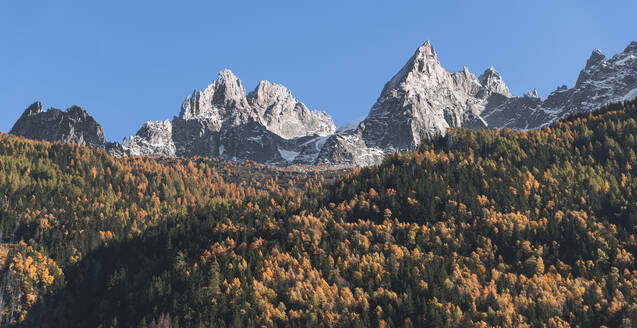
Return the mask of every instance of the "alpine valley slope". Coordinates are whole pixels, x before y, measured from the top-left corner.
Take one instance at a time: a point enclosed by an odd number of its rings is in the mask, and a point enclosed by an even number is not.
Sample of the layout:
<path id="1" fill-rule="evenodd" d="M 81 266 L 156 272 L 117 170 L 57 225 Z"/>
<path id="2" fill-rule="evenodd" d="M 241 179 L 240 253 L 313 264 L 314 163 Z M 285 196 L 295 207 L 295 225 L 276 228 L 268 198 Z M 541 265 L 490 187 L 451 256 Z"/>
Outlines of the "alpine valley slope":
<path id="1" fill-rule="evenodd" d="M 600 50 L 593 51 L 573 88 L 561 86 L 542 101 L 534 90 L 520 97 L 513 96 L 497 71 L 492 66 L 477 78 L 466 68 L 458 72 L 451 73 L 441 66 L 433 46 L 427 40 L 415 53 L 404 66 L 384 87 L 380 96 L 364 120 L 352 128 L 337 130 L 331 117 L 324 111 L 310 110 L 293 96 L 288 88 L 262 80 L 253 91 L 247 94 L 240 81 L 230 70 L 223 70 L 215 81 L 203 91 L 196 91 L 183 101 L 180 113 L 170 121 L 146 122 L 135 135 L 124 139 L 121 145 L 116 143 L 101 144 L 113 155 L 152 155 L 188 157 L 198 156 L 215 157 L 236 161 L 250 160 L 277 166 L 301 164 L 340 166 L 365 166 L 378 164 L 386 154 L 413 149 L 432 136 L 445 133 L 450 127 L 532 129 L 541 127 L 572 114 L 591 111 L 607 104 L 637 98 L 637 42 L 631 42 L 624 51 L 607 60 Z M 22 131 L 18 135 L 41 137 L 35 134 Z M 39 118 L 27 115 L 30 120 Z"/>

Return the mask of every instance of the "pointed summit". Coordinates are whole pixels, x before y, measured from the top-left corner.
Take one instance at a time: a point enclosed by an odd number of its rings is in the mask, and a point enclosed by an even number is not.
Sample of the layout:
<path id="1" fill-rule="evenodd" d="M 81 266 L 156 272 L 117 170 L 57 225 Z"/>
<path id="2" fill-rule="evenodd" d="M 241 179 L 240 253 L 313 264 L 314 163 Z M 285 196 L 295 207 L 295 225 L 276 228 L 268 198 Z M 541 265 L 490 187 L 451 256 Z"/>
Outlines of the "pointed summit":
<path id="1" fill-rule="evenodd" d="M 490 66 L 479 78 L 480 83 L 484 88 L 493 93 L 501 94 L 507 97 L 511 97 L 510 91 L 504 82 L 500 73 L 496 71 L 494 67 Z"/>
<path id="2" fill-rule="evenodd" d="M 580 73 L 576 82 L 575 87 L 581 87 L 584 83 L 592 78 L 594 72 L 598 70 L 596 67 L 600 67 L 598 66 L 605 61 L 605 55 L 599 49 L 595 49 L 591 54 L 589 58 L 586 63 L 585 67 Z"/>
<path id="3" fill-rule="evenodd" d="M 280 102 L 288 98 L 293 98 L 290 90 L 286 87 L 282 85 L 276 83 L 272 83 L 268 81 L 262 80 L 253 91 L 248 94 L 248 99 L 251 104 L 253 104 L 264 107 L 268 107 L 275 103 Z"/>
<path id="4" fill-rule="evenodd" d="M 441 66 L 438 60 L 435 50 L 428 40 L 423 45 L 418 48 L 414 54 L 403 67 L 386 85 L 384 90 L 388 91 L 394 89 L 399 88 L 408 89 L 415 86 L 426 87 L 430 87 L 444 83 L 450 83 L 451 79 L 450 73 Z M 405 84 L 401 87 L 399 86 Z"/>
<path id="5" fill-rule="evenodd" d="M 426 74 L 430 74 L 438 70 L 436 68 L 441 68 L 440 64 L 438 60 L 437 55 L 435 50 L 431 44 L 430 41 L 426 41 L 422 46 L 420 46 L 412 57 L 408 62 L 406 66 L 410 66 L 410 71 L 422 73 Z"/>
<path id="6" fill-rule="evenodd" d="M 245 91 L 239 78 L 229 69 L 224 69 L 218 75 L 217 80 L 213 81 L 204 91 L 194 91 L 192 95 L 187 97 L 182 104 L 182 108 L 179 117 L 183 119 L 191 119 L 197 117 L 219 117 L 219 108 L 229 109 L 232 108 L 246 108 L 248 105 Z"/>
<path id="7" fill-rule="evenodd" d="M 637 52 L 637 43 L 636 41 L 632 41 L 625 49 L 624 52 Z"/>
<path id="8" fill-rule="evenodd" d="M 462 70 L 452 73 L 451 75 L 456 86 L 465 93 L 473 96 L 480 90 L 480 85 L 479 81 L 474 74 L 470 72 L 467 66 L 463 66 Z"/>
<path id="9" fill-rule="evenodd" d="M 597 49 L 595 49 L 591 54 L 586 64 L 585 69 L 588 69 L 593 66 L 604 61 L 605 57 L 601 50 Z"/>
<path id="10" fill-rule="evenodd" d="M 431 43 L 428 39 L 422 46 L 420 46 L 416 52 L 415 57 L 429 57 L 434 59 L 437 60 L 437 56 L 436 52 Z"/>
<path id="11" fill-rule="evenodd" d="M 239 78 L 230 70 L 226 68 L 219 73 L 217 80 L 210 85 L 204 92 L 208 91 L 212 86 L 214 90 L 214 95 L 212 101 L 213 104 L 217 104 L 229 106 L 238 105 L 245 101 L 246 93 Z"/>
<path id="12" fill-rule="evenodd" d="M 311 135 L 320 135 L 322 136 L 332 134 L 336 129 L 331 117 L 323 111 L 311 111 L 301 102 L 296 99 L 288 88 L 283 85 L 266 81 L 261 81 L 253 91 L 248 94 L 248 101 L 258 121 L 267 127 L 267 129 L 286 139 L 296 138 Z"/>
<path id="13" fill-rule="evenodd" d="M 27 108 L 23 114 L 24 117 L 24 115 L 28 116 L 37 114 L 41 112 L 42 112 L 42 104 L 40 101 L 36 101 Z"/>
<path id="14" fill-rule="evenodd" d="M 459 71 L 455 72 L 451 74 L 453 78 L 457 80 L 457 79 L 461 77 L 461 78 L 472 82 L 475 81 L 477 84 L 477 79 L 474 74 L 470 72 L 467 66 L 463 66 L 463 69 Z"/>

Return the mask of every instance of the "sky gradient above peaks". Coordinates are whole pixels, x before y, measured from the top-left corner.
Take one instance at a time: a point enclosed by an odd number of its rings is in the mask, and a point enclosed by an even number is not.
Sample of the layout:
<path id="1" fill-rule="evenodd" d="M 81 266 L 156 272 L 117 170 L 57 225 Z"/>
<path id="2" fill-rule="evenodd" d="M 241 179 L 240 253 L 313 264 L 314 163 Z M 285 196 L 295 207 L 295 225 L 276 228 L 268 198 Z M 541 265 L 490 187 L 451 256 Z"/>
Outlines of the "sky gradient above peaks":
<path id="1" fill-rule="evenodd" d="M 442 65 L 452 72 L 466 66 L 477 76 L 491 65 L 498 70 L 514 95 L 520 95 L 536 87 L 542 99 L 561 84 L 573 85 L 591 52 L 598 47 L 609 57 L 622 50 L 637 37 L 635 23 L 636 1 L 429 1 L 51 1 L 25 1 L 0 1 L 0 131 L 8 132 L 25 108 L 38 99 L 47 107 L 66 108 L 76 103 L 87 110 L 103 126 L 107 140 L 117 141 L 136 132 L 144 121 L 169 119 L 178 114 L 182 100 L 195 89 L 203 89 L 214 80 L 222 69 L 229 68 L 240 78 L 249 93 L 261 79 L 286 85 L 297 98 L 310 108 L 326 110 L 339 125 L 365 116 L 387 82 L 426 40 L 431 40 Z"/>

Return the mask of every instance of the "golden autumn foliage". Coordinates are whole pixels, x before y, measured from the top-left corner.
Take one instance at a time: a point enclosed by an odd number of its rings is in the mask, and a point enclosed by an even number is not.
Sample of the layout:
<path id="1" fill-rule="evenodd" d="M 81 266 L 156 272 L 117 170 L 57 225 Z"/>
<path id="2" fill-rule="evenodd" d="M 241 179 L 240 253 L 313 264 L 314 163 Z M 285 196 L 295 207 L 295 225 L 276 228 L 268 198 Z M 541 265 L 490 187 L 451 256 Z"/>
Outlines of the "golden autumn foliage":
<path id="1" fill-rule="evenodd" d="M 418 150 L 388 156 L 380 166 L 345 172 L 278 170 L 250 163 L 227 163 L 211 159 L 111 158 L 103 150 L 56 143 L 36 142 L 0 135 L 0 228 L 18 242 L 2 244 L 7 250 L 2 272 L 14 276 L 20 310 L 11 323 L 27 326 L 72 327 L 143 326 L 160 318 L 177 327 L 205 326 L 502 327 L 631 327 L 637 324 L 637 172 L 635 166 L 637 114 L 630 103 L 568 118 L 542 130 L 529 131 L 457 129 L 420 146 Z"/>

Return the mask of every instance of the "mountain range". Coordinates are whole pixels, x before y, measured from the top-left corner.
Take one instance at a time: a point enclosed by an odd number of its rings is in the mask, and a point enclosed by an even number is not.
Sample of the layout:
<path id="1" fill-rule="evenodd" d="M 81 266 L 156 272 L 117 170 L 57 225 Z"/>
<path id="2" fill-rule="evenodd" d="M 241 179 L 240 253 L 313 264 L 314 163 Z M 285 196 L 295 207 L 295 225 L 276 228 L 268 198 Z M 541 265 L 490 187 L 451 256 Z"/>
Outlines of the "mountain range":
<path id="1" fill-rule="evenodd" d="M 35 139 L 56 140 L 103 147 L 115 156 L 152 155 L 175 157 L 217 157 L 234 161 L 249 160 L 277 166 L 300 164 L 331 166 L 365 166 L 378 164 L 386 154 L 413 149 L 432 136 L 446 134 L 448 128 L 464 126 L 473 129 L 490 128 L 535 129 L 573 114 L 591 111 L 609 103 L 625 101 L 637 97 L 637 42 L 631 42 L 624 51 L 608 59 L 598 50 L 593 51 L 573 88 L 561 86 L 542 101 L 535 89 L 520 97 L 511 94 L 500 73 L 491 67 L 477 77 L 466 68 L 453 73 L 443 68 L 431 43 L 427 41 L 419 48 L 398 73 L 387 82 L 367 117 L 355 126 L 339 129 L 325 111 L 312 110 L 294 97 L 289 89 L 279 84 L 262 81 L 248 94 L 239 79 L 228 69 L 221 71 L 216 80 L 202 91 L 195 91 L 183 101 L 179 114 L 170 120 L 146 122 L 135 135 L 125 138 L 122 143 L 106 142 L 100 125 L 81 108 L 74 106 L 65 111 L 54 109 L 43 111 L 41 103 L 36 102 L 27 109 L 9 133 Z"/>

